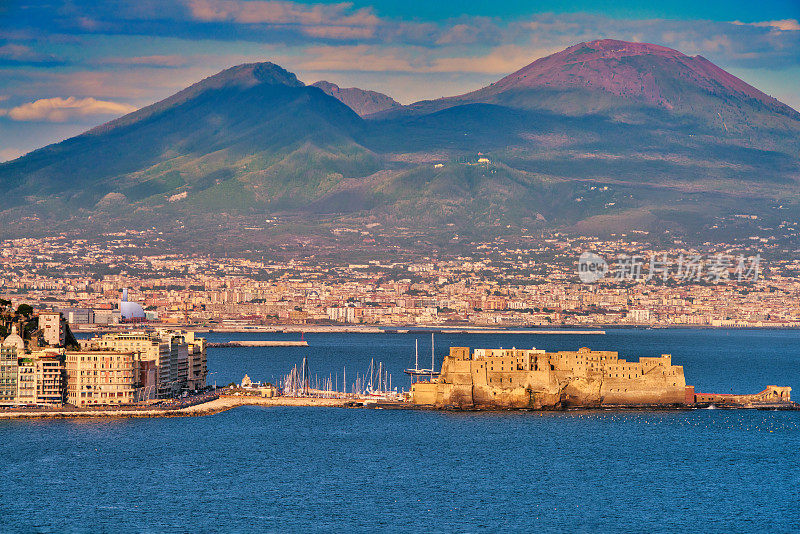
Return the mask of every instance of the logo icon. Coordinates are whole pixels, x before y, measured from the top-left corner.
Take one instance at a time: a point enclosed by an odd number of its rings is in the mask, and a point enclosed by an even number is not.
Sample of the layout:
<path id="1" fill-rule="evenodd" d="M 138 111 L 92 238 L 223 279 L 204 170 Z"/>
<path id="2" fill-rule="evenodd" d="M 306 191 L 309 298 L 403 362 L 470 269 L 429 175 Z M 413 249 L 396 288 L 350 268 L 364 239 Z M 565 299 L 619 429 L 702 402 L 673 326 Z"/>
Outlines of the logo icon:
<path id="1" fill-rule="evenodd" d="M 581 281 L 588 284 L 593 283 L 601 279 L 605 276 L 609 269 L 608 263 L 600 256 L 591 252 L 585 252 L 580 255 L 578 263 L 578 275 Z"/>

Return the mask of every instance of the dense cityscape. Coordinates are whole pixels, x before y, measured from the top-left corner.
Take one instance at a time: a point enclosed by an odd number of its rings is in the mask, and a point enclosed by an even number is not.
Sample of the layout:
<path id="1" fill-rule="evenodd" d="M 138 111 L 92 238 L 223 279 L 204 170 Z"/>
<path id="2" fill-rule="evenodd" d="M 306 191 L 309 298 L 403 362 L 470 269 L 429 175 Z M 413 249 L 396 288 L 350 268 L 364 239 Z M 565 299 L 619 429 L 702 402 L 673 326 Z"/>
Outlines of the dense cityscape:
<path id="1" fill-rule="evenodd" d="M 191 332 L 168 330 L 133 331 L 114 333 L 78 340 L 74 336 L 64 316 L 58 312 L 34 312 L 30 306 L 24 304 L 14 309 L 2 300 L 0 309 L 0 408 L 17 406 L 57 408 L 65 404 L 80 408 L 133 405 L 162 405 L 178 398 L 205 391 L 208 373 L 205 340 Z"/>
<path id="2" fill-rule="evenodd" d="M 533 236 L 510 243 L 504 239 L 464 246 L 459 253 L 437 253 L 415 259 L 396 258 L 376 247 L 360 255 L 359 263 L 281 254 L 271 258 L 266 254 L 233 257 L 148 250 L 147 242 L 158 242 L 158 236 L 147 232 L 133 232 L 78 240 L 66 236 L 9 240 L 0 244 L 0 295 L 15 305 L 28 304 L 37 310 L 61 311 L 74 329 L 90 329 L 120 323 L 119 303 L 123 289 L 129 289 L 131 301 L 142 305 L 145 320 L 153 325 L 235 329 L 250 326 L 370 325 L 375 326 L 482 326 L 505 327 L 584 325 L 708 326 L 715 327 L 800 327 L 798 268 L 800 261 L 793 248 L 756 237 L 746 242 L 689 247 L 678 240 L 666 246 L 654 246 L 635 232 L 605 239 L 557 234 Z M 584 252 L 609 263 L 597 281 L 581 279 L 579 259 Z M 785 231 L 796 231 L 788 222 Z"/>

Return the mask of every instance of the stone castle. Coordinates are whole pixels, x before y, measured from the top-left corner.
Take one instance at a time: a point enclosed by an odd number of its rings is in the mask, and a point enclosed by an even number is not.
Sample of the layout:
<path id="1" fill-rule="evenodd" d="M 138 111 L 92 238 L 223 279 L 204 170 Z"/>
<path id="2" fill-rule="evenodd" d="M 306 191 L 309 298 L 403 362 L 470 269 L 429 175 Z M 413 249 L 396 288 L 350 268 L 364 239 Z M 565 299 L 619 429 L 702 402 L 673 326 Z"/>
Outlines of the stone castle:
<path id="1" fill-rule="evenodd" d="M 445 358 L 438 380 L 430 382 L 420 382 L 412 386 L 412 401 L 418 404 L 465 407 L 541 408 L 571 406 L 682 404 L 686 402 L 686 386 L 682 367 L 672 365 L 670 355 L 640 358 L 637 363 L 620 359 L 615 351 L 595 351 L 585 348 L 574 351 L 547 352 L 535 349 L 476 349 L 471 355 L 468 347 L 451 347 L 449 356 Z"/>
<path id="2" fill-rule="evenodd" d="M 626 406 L 690 406 L 715 405 L 735 407 L 796 406 L 790 399 L 791 387 L 768 386 L 761 393 L 750 395 L 735 395 L 695 393 L 694 388 L 686 385 L 682 366 L 673 365 L 669 353 L 656 357 L 641 357 L 637 363 L 620 359 L 617 352 L 591 350 L 585 347 L 575 351 L 548 352 L 536 349 L 476 349 L 471 353 L 469 347 L 451 347 L 437 378 L 427 382 L 418 382 L 412 385 L 410 399 L 412 403 L 440 408 L 541 409 L 573 407 Z"/>

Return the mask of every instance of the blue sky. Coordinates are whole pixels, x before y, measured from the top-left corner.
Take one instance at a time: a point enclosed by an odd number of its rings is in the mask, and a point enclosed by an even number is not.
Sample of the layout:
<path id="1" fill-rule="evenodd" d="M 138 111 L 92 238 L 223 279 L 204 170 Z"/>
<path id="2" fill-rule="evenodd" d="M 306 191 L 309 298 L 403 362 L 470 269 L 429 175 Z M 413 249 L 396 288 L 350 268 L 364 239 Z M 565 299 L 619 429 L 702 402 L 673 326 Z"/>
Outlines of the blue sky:
<path id="1" fill-rule="evenodd" d="M 65 138 L 167 96 L 200 79 L 237 63 L 271 60 L 292 71 L 308 84 L 324 78 L 344 86 L 356 86 L 382 91 L 404 103 L 464 92 L 486 85 L 540 57 L 581 41 L 608 38 L 656 43 L 703 56 L 755 86 L 798 109 L 800 101 L 800 0 L 727 1 L 667 0 L 646 6 L 641 1 L 513 1 L 481 0 L 316 2 L 280 0 L 0 0 L 0 161 Z"/>

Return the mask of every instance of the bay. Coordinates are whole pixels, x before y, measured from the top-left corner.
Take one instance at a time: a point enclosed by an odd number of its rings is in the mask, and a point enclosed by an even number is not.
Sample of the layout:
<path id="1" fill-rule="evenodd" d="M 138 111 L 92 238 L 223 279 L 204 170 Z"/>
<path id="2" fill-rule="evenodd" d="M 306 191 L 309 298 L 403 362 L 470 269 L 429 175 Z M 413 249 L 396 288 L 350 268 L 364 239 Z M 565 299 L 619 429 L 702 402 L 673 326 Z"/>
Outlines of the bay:
<path id="1" fill-rule="evenodd" d="M 603 411 L 476 413 L 341 409 L 248 407 L 200 418 L 0 421 L 2 480 L 0 484 L 0 532 L 230 532 L 275 531 L 294 532 L 361 531 L 489 532 L 550 531 L 609 532 L 674 531 L 747 532 L 768 527 L 778 531 L 796 531 L 800 501 L 800 412 L 701 410 L 640 412 Z M 687 382 L 703 392 L 757 392 L 768 384 L 800 386 L 800 332 L 755 330 L 649 330 L 619 329 L 602 336 L 466 334 L 436 335 L 436 367 L 450 346 L 576 349 L 582 346 L 619 351 L 627 359 L 671 353 L 675 364 L 684 365 Z M 305 334 L 309 348 L 209 348 L 210 383 L 239 382 L 245 373 L 255 380 L 273 381 L 307 356 L 312 375 L 341 377 L 345 365 L 349 382 L 368 370 L 371 359 L 384 361 L 396 387 L 409 387 L 401 370 L 414 364 L 414 341 L 419 340 L 421 365 L 430 363 L 430 335 L 420 334 Z M 298 334 L 242 334 L 208 334 L 210 341 L 238 339 L 300 339 Z"/>

